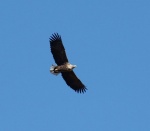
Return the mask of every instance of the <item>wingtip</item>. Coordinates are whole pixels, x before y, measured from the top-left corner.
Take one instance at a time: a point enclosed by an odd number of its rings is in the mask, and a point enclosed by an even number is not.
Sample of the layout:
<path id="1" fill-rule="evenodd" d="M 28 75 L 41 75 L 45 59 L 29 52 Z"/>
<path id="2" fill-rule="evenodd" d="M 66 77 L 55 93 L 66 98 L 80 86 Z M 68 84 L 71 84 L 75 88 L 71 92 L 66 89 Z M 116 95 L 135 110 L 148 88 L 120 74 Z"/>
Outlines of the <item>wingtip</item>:
<path id="1" fill-rule="evenodd" d="M 89 90 L 84 86 L 83 88 L 75 90 L 77 93 L 83 93 L 83 94 L 87 92 L 85 91 Z"/>
<path id="2" fill-rule="evenodd" d="M 54 33 L 50 36 L 49 41 L 52 42 L 57 40 L 61 40 L 61 35 L 58 34 L 58 33 Z"/>
<path id="3" fill-rule="evenodd" d="M 54 39 L 58 38 L 61 38 L 61 34 L 60 36 L 57 32 L 55 33 L 54 33 L 50 36 L 49 40 L 50 39 L 56 38 Z"/>

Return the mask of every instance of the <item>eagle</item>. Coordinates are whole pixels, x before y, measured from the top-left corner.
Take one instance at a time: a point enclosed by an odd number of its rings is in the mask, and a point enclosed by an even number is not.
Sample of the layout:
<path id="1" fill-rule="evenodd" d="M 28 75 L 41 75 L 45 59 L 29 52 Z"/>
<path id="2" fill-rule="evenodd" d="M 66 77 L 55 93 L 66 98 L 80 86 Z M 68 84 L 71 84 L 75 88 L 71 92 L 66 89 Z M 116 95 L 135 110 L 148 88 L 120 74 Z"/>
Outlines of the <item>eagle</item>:
<path id="1" fill-rule="evenodd" d="M 63 44 L 62 41 L 61 37 L 58 33 L 54 33 L 49 39 L 50 45 L 50 49 L 56 64 L 58 65 L 52 65 L 50 68 L 50 72 L 55 75 L 59 75 L 57 74 L 61 73 L 62 77 L 65 81 L 68 86 L 69 86 L 74 90 L 79 93 L 83 93 L 86 92 L 87 88 L 85 86 L 76 75 L 73 70 L 73 69 L 78 66 L 70 64 L 66 55 L 65 49 Z"/>

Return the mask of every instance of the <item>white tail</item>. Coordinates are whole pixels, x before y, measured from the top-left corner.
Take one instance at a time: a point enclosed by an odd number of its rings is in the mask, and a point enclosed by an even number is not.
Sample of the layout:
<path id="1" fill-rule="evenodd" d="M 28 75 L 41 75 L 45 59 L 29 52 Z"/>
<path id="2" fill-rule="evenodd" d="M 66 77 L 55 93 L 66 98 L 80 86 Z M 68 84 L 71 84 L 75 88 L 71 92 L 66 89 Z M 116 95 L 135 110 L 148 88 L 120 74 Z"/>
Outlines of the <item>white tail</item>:
<path id="1" fill-rule="evenodd" d="M 54 75 L 58 75 L 60 73 L 55 73 L 54 70 L 54 68 L 57 66 L 53 65 L 50 67 L 50 72 Z"/>

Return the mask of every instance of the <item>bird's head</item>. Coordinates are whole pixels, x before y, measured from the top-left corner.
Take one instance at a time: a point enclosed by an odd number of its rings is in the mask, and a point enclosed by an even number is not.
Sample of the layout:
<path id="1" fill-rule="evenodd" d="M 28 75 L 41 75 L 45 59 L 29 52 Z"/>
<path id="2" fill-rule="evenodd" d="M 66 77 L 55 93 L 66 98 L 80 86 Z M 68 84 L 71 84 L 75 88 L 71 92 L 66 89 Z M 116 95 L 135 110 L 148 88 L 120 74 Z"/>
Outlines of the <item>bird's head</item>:
<path id="1" fill-rule="evenodd" d="M 73 69 L 78 66 L 74 65 L 73 65 L 69 63 L 67 63 L 67 67 L 71 69 Z"/>

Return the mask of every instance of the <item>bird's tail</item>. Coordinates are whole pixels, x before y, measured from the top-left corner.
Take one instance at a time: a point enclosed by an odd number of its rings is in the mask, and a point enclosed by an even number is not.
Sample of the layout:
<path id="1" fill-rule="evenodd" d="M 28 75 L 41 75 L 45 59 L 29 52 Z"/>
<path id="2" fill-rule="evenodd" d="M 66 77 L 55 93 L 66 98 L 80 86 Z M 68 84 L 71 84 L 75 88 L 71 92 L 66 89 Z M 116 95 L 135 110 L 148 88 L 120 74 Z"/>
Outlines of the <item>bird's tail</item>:
<path id="1" fill-rule="evenodd" d="M 54 75 L 58 75 L 60 73 L 55 73 L 54 70 L 54 68 L 57 66 L 53 65 L 50 67 L 50 72 Z"/>

